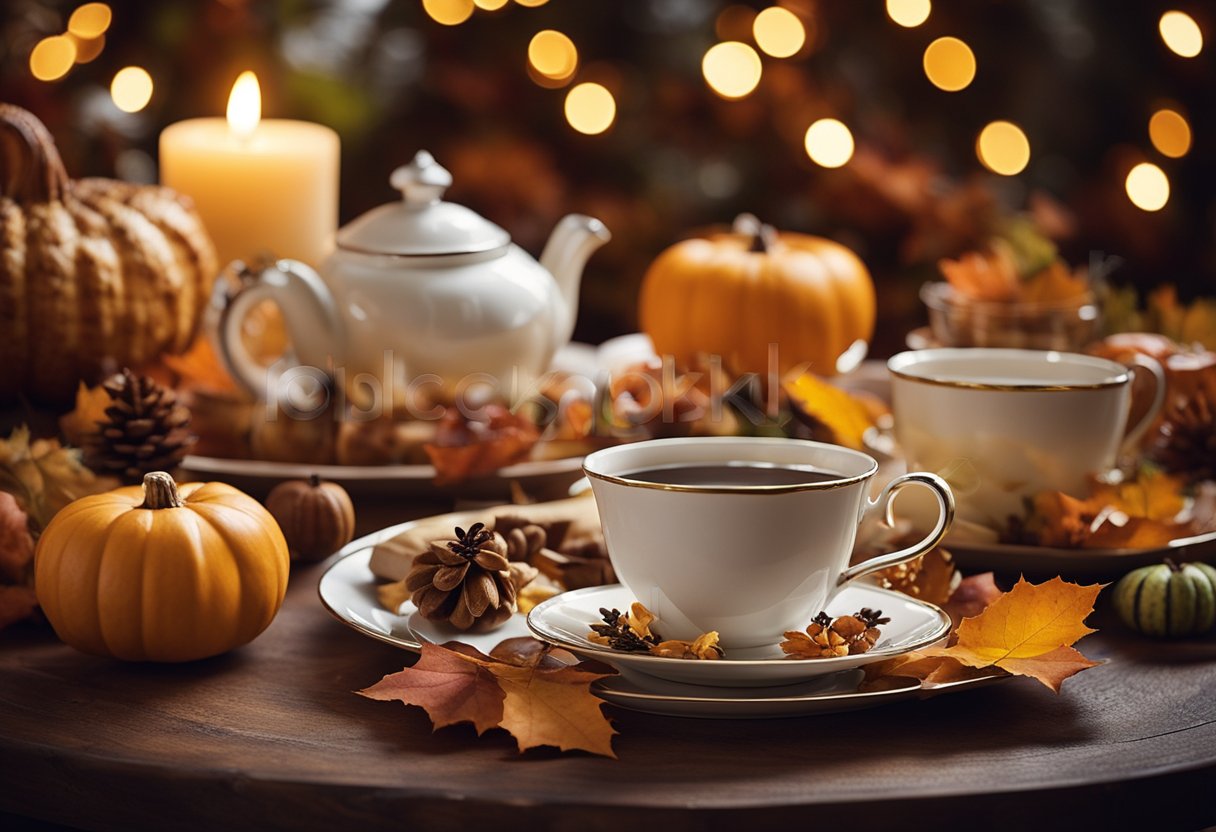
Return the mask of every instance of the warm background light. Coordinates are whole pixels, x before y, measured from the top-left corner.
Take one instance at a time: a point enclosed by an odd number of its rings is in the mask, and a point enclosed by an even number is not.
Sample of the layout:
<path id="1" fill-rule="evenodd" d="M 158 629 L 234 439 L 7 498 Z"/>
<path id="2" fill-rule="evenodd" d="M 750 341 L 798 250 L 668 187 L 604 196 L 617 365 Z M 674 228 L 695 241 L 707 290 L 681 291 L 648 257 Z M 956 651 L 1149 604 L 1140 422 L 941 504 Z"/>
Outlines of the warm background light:
<path id="1" fill-rule="evenodd" d="M 837 168 L 847 163 L 854 153 L 854 139 L 848 127 L 838 120 L 830 118 L 815 120 L 805 134 L 804 146 L 808 155 L 815 163 L 827 168 Z"/>
<path id="2" fill-rule="evenodd" d="M 423 9 L 434 20 L 443 25 L 454 26 L 464 22 L 472 15 L 474 9 L 473 0 L 422 0 Z"/>
<path id="3" fill-rule="evenodd" d="M 109 6 L 104 3 L 88 3 L 77 8 L 69 18 L 67 29 L 70 34 L 85 40 L 96 38 L 105 33 L 109 27 L 112 19 L 112 14 Z"/>
<path id="4" fill-rule="evenodd" d="M 527 7 L 538 7 L 543 5 L 549 1 L 547 0 L 516 0 L 516 4 Z"/>
<path id="5" fill-rule="evenodd" d="M 488 11 L 494 11 L 500 9 L 507 4 L 508 0 L 474 0 L 474 5 L 478 8 Z"/>
<path id="6" fill-rule="evenodd" d="M 787 9 L 775 5 L 761 11 L 753 20 L 753 32 L 755 40 L 761 50 L 772 57 L 785 58 L 795 55 L 803 46 L 806 40 L 806 32 L 799 18 Z"/>
<path id="7" fill-rule="evenodd" d="M 1017 125 L 1007 121 L 994 121 L 984 127 L 977 139 L 976 150 L 979 159 L 989 170 L 1000 175 L 1011 176 L 1018 174 L 1027 166 L 1030 156 L 1030 144 L 1024 132 Z"/>
<path id="8" fill-rule="evenodd" d="M 145 69 L 135 66 L 122 68 L 114 77 L 111 84 L 111 97 L 116 106 L 125 112 L 134 113 L 143 109 L 150 101 L 153 91 L 153 80 Z"/>
<path id="9" fill-rule="evenodd" d="M 100 55 L 104 47 L 106 39 L 104 34 L 93 38 L 85 39 L 69 34 L 75 46 L 75 63 L 80 64 L 90 63 Z"/>
<path id="10" fill-rule="evenodd" d="M 37 43 L 30 54 L 29 61 L 30 70 L 34 77 L 43 81 L 53 81 L 62 77 L 72 68 L 76 55 L 76 47 L 72 39 L 62 34 L 45 38 Z"/>
<path id="11" fill-rule="evenodd" d="M 260 120 L 261 112 L 260 88 L 256 75 L 249 70 L 240 74 L 235 82 L 229 97 L 226 114 L 230 130 L 240 138 L 248 138 L 254 133 Z"/>
<path id="12" fill-rule="evenodd" d="M 759 56 L 749 45 L 739 42 L 724 42 L 711 47 L 706 53 L 702 62 L 702 69 L 705 79 L 711 88 L 720 96 L 730 99 L 742 98 L 752 92 L 759 82 L 762 69 Z"/>
<path id="13" fill-rule="evenodd" d="M 926 48 L 923 58 L 924 71 L 932 84 L 945 91 L 958 91 L 967 87 L 975 77 L 976 65 L 974 54 L 968 45 L 960 39 L 946 36 L 936 39 Z"/>
<path id="14" fill-rule="evenodd" d="M 1163 155 L 1173 158 L 1184 157 L 1191 147 L 1192 137 L 1189 124 L 1181 114 L 1171 109 L 1166 108 L 1156 111 L 1149 120 L 1149 134 L 1153 145 Z"/>
<path id="15" fill-rule="evenodd" d="M 1162 39 L 1170 50 L 1183 57 L 1195 57 L 1201 52 L 1203 44 L 1203 35 L 1196 21 L 1186 13 L 1174 10 L 1165 12 L 1161 17 L 1159 23 L 1159 29 Z"/>
<path id="16" fill-rule="evenodd" d="M 558 80 L 570 77 L 577 67 L 578 57 L 577 49 L 568 36 L 555 30 L 542 30 L 533 37 L 528 46 L 528 54 L 529 62 L 536 71 L 548 78 Z"/>
<path id="17" fill-rule="evenodd" d="M 602 133 L 609 128 L 615 119 L 616 103 L 611 93 L 601 84 L 586 82 L 577 85 L 570 90 L 565 101 L 565 115 L 570 125 L 579 132 L 590 135 Z"/>
<path id="18" fill-rule="evenodd" d="M 1127 195 L 1135 206 L 1145 211 L 1151 212 L 1160 210 L 1168 202 L 1170 191 L 1168 178 L 1162 169 L 1153 164 L 1145 162 L 1134 166 L 1128 174 L 1125 184 Z"/>
<path id="19" fill-rule="evenodd" d="M 923 24 L 929 16 L 931 11 L 931 0 L 886 0 L 886 8 L 888 16 L 896 23 L 901 26 L 911 28 Z"/>

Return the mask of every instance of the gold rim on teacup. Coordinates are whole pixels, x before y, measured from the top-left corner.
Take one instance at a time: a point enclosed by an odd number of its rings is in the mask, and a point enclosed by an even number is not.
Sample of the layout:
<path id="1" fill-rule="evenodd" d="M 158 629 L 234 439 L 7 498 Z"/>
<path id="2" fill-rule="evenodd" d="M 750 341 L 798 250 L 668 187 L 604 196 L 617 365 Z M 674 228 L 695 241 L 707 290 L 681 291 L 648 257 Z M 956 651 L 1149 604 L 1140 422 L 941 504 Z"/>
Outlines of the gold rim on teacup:
<path id="1" fill-rule="evenodd" d="M 814 490 L 828 490 L 846 487 L 873 476 L 878 470 L 878 463 L 865 454 L 841 447 L 835 449 L 870 461 L 870 466 L 862 473 L 849 476 L 841 475 L 829 480 L 794 484 L 705 486 L 701 485 L 671 484 L 631 478 L 627 475 L 608 474 L 592 470 L 590 466 L 598 462 L 597 457 L 608 456 L 615 448 L 593 452 L 584 460 L 583 471 L 589 477 L 620 485 L 672 492 L 754 494 L 790 493 Z M 658 441 L 673 444 L 690 443 L 688 439 L 672 438 Z M 704 437 L 691 438 L 691 443 L 700 444 L 706 441 Z M 765 443 L 765 438 L 754 437 L 749 440 L 756 443 Z M 781 438 L 771 444 L 788 443 L 789 439 Z"/>
<path id="2" fill-rule="evenodd" d="M 1132 374 L 1129 369 L 1115 362 L 1097 357 L 1070 352 L 1005 348 L 960 348 L 954 347 L 901 352 L 888 360 L 888 369 L 892 375 L 910 382 L 960 389 L 1006 392 L 1058 392 L 1087 391 L 1112 388 L 1127 384 Z M 1099 382 L 1024 383 L 1002 384 L 911 373 L 901 367 L 927 363 L 939 358 L 975 356 L 978 352 L 995 359 L 1022 359 L 1042 357 L 1045 363 L 1054 364 L 1069 363 L 1095 369 L 1106 369 L 1113 375 Z"/>

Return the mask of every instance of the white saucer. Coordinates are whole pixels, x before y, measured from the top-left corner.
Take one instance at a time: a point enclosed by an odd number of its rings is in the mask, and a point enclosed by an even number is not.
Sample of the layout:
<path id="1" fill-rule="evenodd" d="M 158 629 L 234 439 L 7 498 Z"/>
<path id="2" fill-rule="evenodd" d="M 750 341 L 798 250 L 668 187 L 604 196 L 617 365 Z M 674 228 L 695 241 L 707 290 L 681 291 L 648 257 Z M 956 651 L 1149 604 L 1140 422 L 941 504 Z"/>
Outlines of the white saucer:
<path id="1" fill-rule="evenodd" d="M 649 692 L 654 688 L 654 677 L 687 685 L 749 688 L 804 683 L 813 678 L 848 670 L 930 646 L 948 636 L 951 624 L 949 616 L 937 607 L 895 592 L 860 584 L 845 586 L 831 602 L 827 611 L 832 616 L 850 614 L 864 607 L 882 610 L 892 621 L 882 626 L 882 635 L 876 646 L 867 653 L 834 658 L 803 660 L 786 657 L 777 643 L 763 647 L 729 651 L 721 660 L 683 660 L 614 650 L 587 640 L 591 625 L 601 623 L 599 608 L 628 610 L 635 597 L 620 584 L 578 590 L 553 597 L 533 608 L 526 621 L 534 636 L 588 658 L 597 659 L 616 668 L 626 680 Z M 662 633 L 661 620 L 654 627 Z"/>
<path id="2" fill-rule="evenodd" d="M 452 641 L 458 641 L 472 646 L 487 656 L 500 642 L 517 637 L 532 637 L 524 616 L 519 614 L 513 615 L 498 628 L 490 632 L 476 633 L 461 631 L 444 623 L 426 620 L 411 603 L 412 612 L 408 616 L 408 626 L 419 643 L 443 644 Z"/>

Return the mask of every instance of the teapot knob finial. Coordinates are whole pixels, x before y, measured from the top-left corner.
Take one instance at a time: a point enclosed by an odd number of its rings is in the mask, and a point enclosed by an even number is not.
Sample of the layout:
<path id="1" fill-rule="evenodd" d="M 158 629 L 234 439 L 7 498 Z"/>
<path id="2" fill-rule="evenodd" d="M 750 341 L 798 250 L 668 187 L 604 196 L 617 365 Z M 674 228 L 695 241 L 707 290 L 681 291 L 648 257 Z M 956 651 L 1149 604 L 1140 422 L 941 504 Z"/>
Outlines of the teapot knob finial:
<path id="1" fill-rule="evenodd" d="M 407 205 L 421 208 L 439 201 L 452 182 L 451 174 L 434 160 L 433 156 L 426 150 L 419 150 L 410 164 L 399 167 L 391 174 L 390 183 L 394 188 L 401 191 Z"/>

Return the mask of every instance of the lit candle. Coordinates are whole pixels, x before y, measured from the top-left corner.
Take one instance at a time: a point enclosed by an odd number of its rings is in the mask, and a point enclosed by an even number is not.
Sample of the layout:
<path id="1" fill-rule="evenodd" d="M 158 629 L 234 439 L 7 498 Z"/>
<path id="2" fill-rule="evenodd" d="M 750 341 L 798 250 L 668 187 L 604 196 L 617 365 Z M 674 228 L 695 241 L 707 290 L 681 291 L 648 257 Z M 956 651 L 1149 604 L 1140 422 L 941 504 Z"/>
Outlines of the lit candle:
<path id="1" fill-rule="evenodd" d="M 162 183 L 191 197 L 216 245 L 222 264 L 235 259 L 250 259 L 262 253 L 297 259 L 316 266 L 331 252 L 338 219 L 339 139 L 335 131 L 318 124 L 293 120 L 261 119 L 260 92 L 255 74 L 246 71 L 236 81 L 229 99 L 227 118 L 195 118 L 170 125 L 160 135 L 160 170 Z"/>

